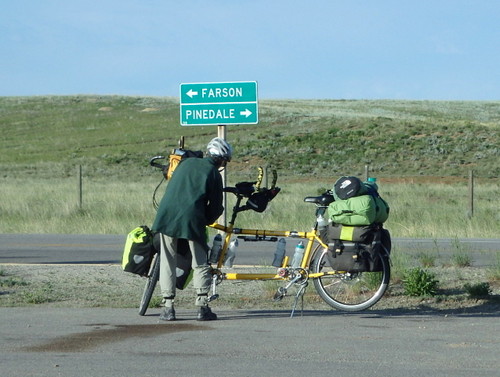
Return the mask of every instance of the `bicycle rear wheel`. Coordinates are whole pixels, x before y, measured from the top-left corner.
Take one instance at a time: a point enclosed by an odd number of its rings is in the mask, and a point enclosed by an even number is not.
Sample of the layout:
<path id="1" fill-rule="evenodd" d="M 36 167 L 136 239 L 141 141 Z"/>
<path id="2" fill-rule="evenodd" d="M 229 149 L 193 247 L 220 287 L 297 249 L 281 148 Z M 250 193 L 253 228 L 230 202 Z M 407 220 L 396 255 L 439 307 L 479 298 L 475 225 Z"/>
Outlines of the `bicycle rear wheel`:
<path id="1" fill-rule="evenodd" d="M 313 282 L 316 290 L 322 299 L 333 308 L 345 311 L 362 311 L 372 306 L 379 301 L 384 294 L 388 286 L 390 278 L 390 267 L 388 258 L 377 255 L 380 260 L 381 272 L 335 273 L 330 266 L 327 256 L 327 250 L 318 245 L 314 251 L 311 266 L 312 272 L 315 273 L 323 272 L 330 273 L 314 279 Z"/>
<path id="2" fill-rule="evenodd" d="M 139 308 L 139 315 L 143 316 L 146 312 L 149 306 L 150 301 L 154 292 L 156 285 L 159 279 L 160 269 L 160 256 L 158 252 L 154 257 L 153 263 L 147 278 L 146 284 L 144 289 Z"/>

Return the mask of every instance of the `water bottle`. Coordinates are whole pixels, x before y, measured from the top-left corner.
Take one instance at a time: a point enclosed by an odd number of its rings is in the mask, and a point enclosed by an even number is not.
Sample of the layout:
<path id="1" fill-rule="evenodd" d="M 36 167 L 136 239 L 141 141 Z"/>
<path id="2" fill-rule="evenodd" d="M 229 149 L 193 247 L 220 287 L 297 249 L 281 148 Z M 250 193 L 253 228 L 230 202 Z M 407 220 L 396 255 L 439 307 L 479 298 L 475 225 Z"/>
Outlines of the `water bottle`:
<path id="1" fill-rule="evenodd" d="M 278 242 L 277 247 L 274 254 L 274 258 L 272 264 L 272 266 L 277 267 L 281 267 L 283 263 L 283 261 L 286 251 L 286 241 L 284 238 L 280 238 Z"/>
<path id="2" fill-rule="evenodd" d="M 226 254 L 225 262 L 224 263 L 224 267 L 228 267 L 229 268 L 233 267 L 233 265 L 236 253 L 236 249 L 238 246 L 238 239 L 233 239 L 230 244 Z"/>
<path id="3" fill-rule="evenodd" d="M 378 180 L 374 177 L 369 177 L 367 180 L 366 184 L 371 187 L 376 191 L 378 191 L 378 186 L 376 182 Z"/>
<path id="4" fill-rule="evenodd" d="M 324 217 L 324 214 L 320 213 L 317 217 L 318 230 L 321 232 L 323 230 L 327 227 L 329 222 L 327 218 Z"/>
<path id="5" fill-rule="evenodd" d="M 218 262 L 218 260 L 221 250 L 222 242 L 222 238 L 220 234 L 216 234 L 214 238 L 211 250 L 210 251 L 209 262 L 210 264 L 214 264 Z"/>
<path id="6" fill-rule="evenodd" d="M 297 268 L 300 267 L 303 256 L 305 251 L 304 244 L 301 240 L 296 246 L 295 249 L 294 255 L 292 261 L 292 266 L 293 268 Z"/>

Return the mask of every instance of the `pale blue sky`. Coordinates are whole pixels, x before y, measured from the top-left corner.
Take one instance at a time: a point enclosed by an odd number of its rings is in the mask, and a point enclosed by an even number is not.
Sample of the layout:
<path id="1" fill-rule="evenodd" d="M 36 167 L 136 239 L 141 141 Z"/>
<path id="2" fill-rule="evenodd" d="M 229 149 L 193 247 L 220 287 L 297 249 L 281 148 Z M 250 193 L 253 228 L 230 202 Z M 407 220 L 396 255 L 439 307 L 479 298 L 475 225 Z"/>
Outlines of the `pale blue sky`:
<path id="1" fill-rule="evenodd" d="M 0 25 L 0 95 L 97 94 L 179 96 L 179 83 L 237 81 L 258 81 L 260 99 L 282 98 L 477 100 L 500 100 L 500 0 L 393 0 L 351 1 L 215 0 L 208 1 L 154 0 L 1 0 Z"/>

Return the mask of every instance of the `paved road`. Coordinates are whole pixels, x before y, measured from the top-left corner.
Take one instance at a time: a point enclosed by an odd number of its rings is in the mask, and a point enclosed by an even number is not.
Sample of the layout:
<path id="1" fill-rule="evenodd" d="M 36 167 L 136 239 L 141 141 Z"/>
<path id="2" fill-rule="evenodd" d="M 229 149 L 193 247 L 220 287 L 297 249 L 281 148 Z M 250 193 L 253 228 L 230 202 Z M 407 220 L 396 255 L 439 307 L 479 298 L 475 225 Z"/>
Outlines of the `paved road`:
<path id="1" fill-rule="evenodd" d="M 125 237 L 120 235 L 103 235 L 27 234 L 0 234 L 0 263 L 42 263 L 63 264 L 67 263 L 78 264 L 99 264 L 120 263 Z M 471 254 L 474 265 L 479 266 L 491 265 L 497 263 L 496 252 L 500 251 L 500 239 L 459 239 L 458 247 Z M 457 240 L 447 239 L 431 240 L 394 238 L 393 243 L 393 249 L 397 251 L 408 250 L 417 252 L 423 250 L 434 251 L 439 250 L 439 256 L 445 258 L 453 253 L 457 248 Z M 273 254 L 276 244 L 269 242 L 248 242 L 240 241 L 238 249 L 236 263 L 248 265 L 271 263 Z M 287 255 L 293 255 L 293 248 L 298 241 L 293 239 L 287 239 Z"/>
<path id="2" fill-rule="evenodd" d="M 306 311 L 303 317 L 288 318 L 288 312 L 274 311 L 218 311 L 220 321 L 205 323 L 195 322 L 193 312 L 178 312 L 179 321 L 172 323 L 158 323 L 158 313 L 143 317 L 138 316 L 135 309 L 0 308 L 0 365 L 2 377 L 35 376 L 104 376 L 108 377 L 139 376 L 292 376 L 318 375 L 339 376 L 397 376 L 470 377 L 497 376 L 500 369 L 500 323 L 497 312 L 469 313 L 454 314 L 448 313 L 369 311 L 357 314 L 348 314 L 332 311 Z"/>

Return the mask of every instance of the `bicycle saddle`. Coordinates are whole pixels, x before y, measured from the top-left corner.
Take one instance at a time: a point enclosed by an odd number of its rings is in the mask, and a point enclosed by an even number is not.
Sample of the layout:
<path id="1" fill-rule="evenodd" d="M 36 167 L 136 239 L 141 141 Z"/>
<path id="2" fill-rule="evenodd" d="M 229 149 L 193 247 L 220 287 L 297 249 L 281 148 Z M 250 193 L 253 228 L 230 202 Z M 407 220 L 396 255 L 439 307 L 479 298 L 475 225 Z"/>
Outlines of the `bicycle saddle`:
<path id="1" fill-rule="evenodd" d="M 304 202 L 318 204 L 316 205 L 323 206 L 327 206 L 335 200 L 333 195 L 327 192 L 319 196 L 311 197 L 306 197 L 304 198 Z"/>

